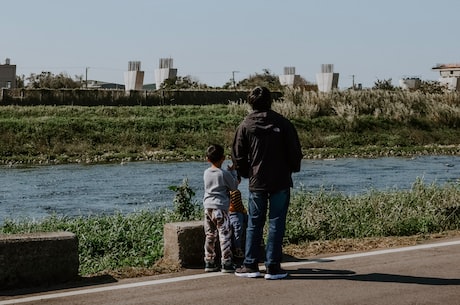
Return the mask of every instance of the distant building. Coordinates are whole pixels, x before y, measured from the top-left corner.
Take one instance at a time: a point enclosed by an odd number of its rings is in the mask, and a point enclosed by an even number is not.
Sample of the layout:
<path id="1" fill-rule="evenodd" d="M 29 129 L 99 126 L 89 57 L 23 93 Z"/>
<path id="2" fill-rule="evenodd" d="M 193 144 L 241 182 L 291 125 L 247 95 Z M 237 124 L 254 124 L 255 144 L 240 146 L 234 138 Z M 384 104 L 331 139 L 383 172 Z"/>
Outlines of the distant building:
<path id="1" fill-rule="evenodd" d="M 173 59 L 171 58 L 161 58 L 159 64 L 159 68 L 155 70 L 155 77 L 156 89 L 159 89 L 166 79 L 173 79 L 177 77 L 177 69 L 173 69 Z"/>
<path id="2" fill-rule="evenodd" d="M 286 86 L 293 87 L 299 84 L 300 82 L 300 75 L 296 75 L 295 72 L 295 67 L 284 67 L 284 74 L 279 76 L 279 80 L 281 85 Z"/>
<path id="3" fill-rule="evenodd" d="M 143 86 L 143 90 L 153 91 L 156 90 L 156 84 L 150 83 L 152 84 L 144 84 Z"/>
<path id="4" fill-rule="evenodd" d="M 10 59 L 6 57 L 5 64 L 0 64 L 0 89 L 3 88 L 8 88 L 8 89 L 17 87 L 16 80 L 16 65 L 11 65 L 10 63 Z"/>
<path id="5" fill-rule="evenodd" d="M 437 64 L 434 68 L 433 66 L 432 70 L 439 70 L 440 74 L 440 78 L 439 81 L 441 85 L 445 85 L 450 90 L 456 91 L 460 91 L 460 63 L 455 63 L 457 64 Z"/>
<path id="6" fill-rule="evenodd" d="M 399 86 L 403 89 L 408 90 L 412 90 L 417 89 L 420 87 L 421 83 L 421 79 L 418 77 L 405 77 L 399 80 Z"/>
<path id="7" fill-rule="evenodd" d="M 322 66 L 321 73 L 317 73 L 316 76 L 317 84 L 319 93 L 320 92 L 329 92 L 333 90 L 338 88 L 339 73 L 334 73 L 333 70 L 333 64 L 322 64 Z"/>
<path id="8" fill-rule="evenodd" d="M 125 85 L 121 84 L 104 82 L 102 81 L 92 80 L 88 80 L 88 84 L 87 88 L 90 89 L 125 89 Z"/>
<path id="9" fill-rule="evenodd" d="M 128 67 L 128 71 L 124 73 L 124 74 L 125 91 L 138 90 L 143 90 L 144 71 L 140 71 L 141 63 L 140 61 L 129 61 Z"/>

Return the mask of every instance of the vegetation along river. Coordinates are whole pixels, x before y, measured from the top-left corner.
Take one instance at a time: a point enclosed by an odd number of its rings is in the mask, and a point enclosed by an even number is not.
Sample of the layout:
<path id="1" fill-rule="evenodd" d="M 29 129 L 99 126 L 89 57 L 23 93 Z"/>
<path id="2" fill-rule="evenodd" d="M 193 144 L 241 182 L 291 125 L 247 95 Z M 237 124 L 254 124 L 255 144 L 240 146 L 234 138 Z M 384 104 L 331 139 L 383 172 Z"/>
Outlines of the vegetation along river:
<path id="1" fill-rule="evenodd" d="M 41 219 L 49 215 L 70 216 L 110 214 L 116 211 L 128 213 L 138 210 L 153 209 L 160 207 L 172 207 L 175 193 L 167 187 L 181 185 L 186 177 L 190 186 L 196 193 L 194 200 L 199 204 L 202 196 L 202 173 L 208 165 L 206 162 L 179 162 L 175 163 L 134 162 L 123 164 L 78 165 L 74 164 L 49 166 L 17 167 L 0 167 L 0 223 L 7 219 Z M 322 188 L 351 195 L 366 192 L 373 189 L 380 190 L 408 189 L 419 177 L 426 183 L 443 184 L 447 182 L 460 183 L 460 156 L 421 156 L 413 158 L 391 158 L 361 159 L 347 158 L 332 160 L 303 160 L 301 172 L 294 174 L 294 188 L 315 192 Z M 243 179 L 240 188 L 247 201 L 247 180 Z"/>

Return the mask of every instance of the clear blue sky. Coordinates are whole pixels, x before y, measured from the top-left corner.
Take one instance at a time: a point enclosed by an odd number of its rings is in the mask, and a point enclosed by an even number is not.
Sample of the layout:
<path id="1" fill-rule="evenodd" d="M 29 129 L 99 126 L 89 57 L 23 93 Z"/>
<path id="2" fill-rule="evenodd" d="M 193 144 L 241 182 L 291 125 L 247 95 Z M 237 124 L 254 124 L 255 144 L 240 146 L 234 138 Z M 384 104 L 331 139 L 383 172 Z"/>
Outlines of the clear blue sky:
<path id="1" fill-rule="evenodd" d="M 158 67 L 160 58 L 172 57 L 179 76 L 189 75 L 210 86 L 221 86 L 231 79 L 234 70 L 236 82 L 267 69 L 278 76 L 286 66 L 294 66 L 297 74 L 312 82 L 316 82 L 315 76 L 321 69 L 321 64 L 334 64 L 334 72 L 340 73 L 339 88 L 351 87 L 353 74 L 356 82 L 370 88 L 377 79 L 392 79 L 395 86 L 403 76 L 417 76 L 425 80 L 438 80 L 438 73 L 430 69 L 437 63 L 460 63 L 460 0 L 454 0 L 236 0 L 232 1 L 210 0 L 81 0 L 77 1 L 59 0 L 23 0 L 0 2 L 0 61 L 11 57 L 11 63 L 17 65 L 17 74 L 27 76 L 44 71 L 84 76 L 88 66 L 88 79 L 123 83 L 123 72 L 128 69 L 128 61 L 141 60 L 141 70 L 145 71 L 144 83 L 154 83 L 154 69 Z"/>

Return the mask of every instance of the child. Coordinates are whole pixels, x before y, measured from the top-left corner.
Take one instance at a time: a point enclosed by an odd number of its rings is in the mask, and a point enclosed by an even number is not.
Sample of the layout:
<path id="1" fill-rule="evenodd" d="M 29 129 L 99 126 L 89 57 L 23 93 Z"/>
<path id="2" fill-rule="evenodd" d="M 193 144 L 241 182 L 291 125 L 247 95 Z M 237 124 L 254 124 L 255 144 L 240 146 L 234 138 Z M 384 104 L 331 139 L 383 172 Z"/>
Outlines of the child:
<path id="1" fill-rule="evenodd" d="M 237 189 L 238 183 L 233 165 L 226 170 L 222 170 L 221 167 L 225 159 L 224 151 L 223 147 L 217 144 L 214 144 L 208 147 L 206 154 L 207 159 L 212 165 L 204 171 L 203 180 L 204 178 L 204 196 L 203 201 L 205 217 L 204 221 L 205 239 L 205 244 L 204 248 L 205 252 L 205 272 L 214 272 L 220 270 L 216 263 L 216 254 L 215 247 L 217 239 L 219 239 L 221 252 L 221 271 L 225 273 L 233 273 L 235 269 L 232 259 L 231 243 L 232 233 L 229 217 L 229 191 Z"/>
<path id="2" fill-rule="evenodd" d="M 229 212 L 230 222 L 233 232 L 233 236 L 232 243 L 233 241 L 234 258 L 244 258 L 244 253 L 243 249 L 244 241 L 245 225 L 247 221 L 247 213 L 246 209 L 243 204 L 242 200 L 241 193 L 238 188 L 237 190 L 230 191 L 230 203 Z M 241 178 L 238 174 L 238 183 L 241 183 Z"/>

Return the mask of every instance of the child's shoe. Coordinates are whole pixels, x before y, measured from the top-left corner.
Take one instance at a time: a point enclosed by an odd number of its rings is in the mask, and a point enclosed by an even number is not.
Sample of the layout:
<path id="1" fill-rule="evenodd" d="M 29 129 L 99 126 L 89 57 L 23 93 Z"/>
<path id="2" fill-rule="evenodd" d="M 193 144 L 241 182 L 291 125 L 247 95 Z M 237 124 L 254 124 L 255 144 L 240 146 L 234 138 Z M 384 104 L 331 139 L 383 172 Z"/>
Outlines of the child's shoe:
<path id="1" fill-rule="evenodd" d="M 213 262 L 205 262 L 205 272 L 215 272 L 219 271 L 219 269 L 217 265 Z"/>
<path id="2" fill-rule="evenodd" d="M 235 266 L 232 261 L 229 261 L 222 264 L 221 272 L 224 273 L 234 273 L 235 271 Z"/>

